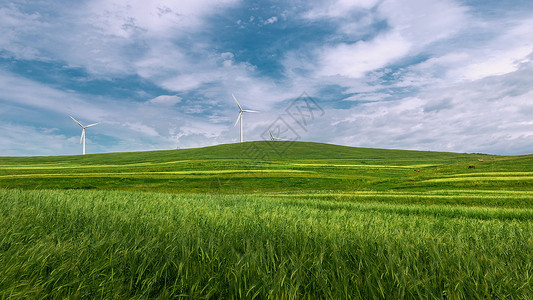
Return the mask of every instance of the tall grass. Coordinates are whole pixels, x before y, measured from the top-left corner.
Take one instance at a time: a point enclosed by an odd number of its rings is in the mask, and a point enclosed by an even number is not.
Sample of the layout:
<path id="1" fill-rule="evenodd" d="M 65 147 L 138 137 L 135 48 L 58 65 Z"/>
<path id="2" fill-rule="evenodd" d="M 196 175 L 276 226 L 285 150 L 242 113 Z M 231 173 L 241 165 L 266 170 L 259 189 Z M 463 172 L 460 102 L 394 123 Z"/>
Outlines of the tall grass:
<path id="1" fill-rule="evenodd" d="M 0 298 L 171 298 L 176 297 L 213 298 L 435 298 L 467 299 L 486 298 L 533 298 L 533 218 L 529 212 L 480 208 L 407 206 L 378 203 L 348 203 L 315 199 L 305 201 L 301 199 L 226 195 L 185 195 L 100 191 L 34 191 L 0 190 Z"/>
<path id="2" fill-rule="evenodd" d="M 515 209 L 520 214 L 530 214 L 533 207 L 533 192 L 529 191 L 506 191 L 498 190 L 494 191 L 484 190 L 435 190 L 437 191 L 414 192 L 395 192 L 360 191 L 344 192 L 335 191 L 281 192 L 264 194 L 264 196 L 275 197 L 281 197 L 297 199 L 301 199 L 308 203 L 315 203 L 309 199 L 324 200 L 345 203 L 377 203 L 392 205 L 398 205 L 409 204 L 409 209 L 414 209 L 413 205 L 432 206 L 434 207 L 443 206 L 445 210 L 454 215 L 463 215 L 456 210 L 464 211 L 463 207 L 477 207 L 477 209 L 468 210 L 477 214 L 484 207 L 499 214 L 505 211 L 501 208 Z M 428 211 L 425 207 L 423 211 Z M 342 205 L 351 205 L 349 204 L 339 204 Z M 323 203 L 322 200 L 317 203 Z"/>

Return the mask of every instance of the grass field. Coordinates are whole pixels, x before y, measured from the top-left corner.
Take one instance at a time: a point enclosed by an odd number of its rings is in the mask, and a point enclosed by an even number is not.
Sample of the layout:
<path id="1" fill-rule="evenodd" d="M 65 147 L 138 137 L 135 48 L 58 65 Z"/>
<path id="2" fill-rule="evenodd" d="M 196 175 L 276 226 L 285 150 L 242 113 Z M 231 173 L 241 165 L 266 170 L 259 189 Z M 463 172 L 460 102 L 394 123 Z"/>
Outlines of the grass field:
<path id="1" fill-rule="evenodd" d="M 313 143 L 255 142 L 184 150 L 57 157 L 0 157 L 0 298 L 12 299 L 25 298 L 334 298 L 515 299 L 532 299 L 533 293 L 533 156 L 500 156 L 355 148 Z"/>
<path id="2" fill-rule="evenodd" d="M 258 193 L 317 191 L 331 190 L 337 192 L 364 191 L 426 191 L 436 189 L 481 189 L 485 190 L 508 189 L 533 190 L 533 156 L 521 156 L 509 157 L 485 155 L 356 148 L 314 143 L 266 142 L 252 142 L 240 144 L 232 144 L 196 149 L 130 153 L 119 153 L 78 156 L 18 158 L 12 157 L 0 157 L 0 188 L 41 189 L 80 189 L 119 190 L 182 193 L 233 193 L 237 192 Z"/>

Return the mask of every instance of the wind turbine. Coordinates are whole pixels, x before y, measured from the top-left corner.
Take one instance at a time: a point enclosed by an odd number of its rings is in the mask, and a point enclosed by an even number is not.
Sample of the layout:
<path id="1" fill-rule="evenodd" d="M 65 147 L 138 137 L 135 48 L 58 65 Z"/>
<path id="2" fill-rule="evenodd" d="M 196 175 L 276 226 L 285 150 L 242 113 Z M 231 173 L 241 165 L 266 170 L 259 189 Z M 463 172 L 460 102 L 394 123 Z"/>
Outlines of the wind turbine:
<path id="1" fill-rule="evenodd" d="M 243 113 L 248 112 L 254 113 L 259 111 L 249 110 L 243 110 L 236 98 L 232 93 L 232 95 L 233 97 L 238 106 L 239 110 L 239 114 L 234 126 L 235 127 L 239 121 L 240 119 L 240 141 L 242 144 L 243 140 L 243 116 L 242 118 Z"/>
<path id="2" fill-rule="evenodd" d="M 100 123 L 89 124 L 91 125 L 84 126 L 74 118 L 71 116 L 70 116 L 81 128 L 82 126 L 82 132 L 80 140 L 80 143 L 84 142 L 83 143 L 83 150 L 82 154 L 85 155 L 85 129 L 92 126 L 99 124 Z"/>
<path id="3" fill-rule="evenodd" d="M 271 141 L 277 141 L 275 140 L 280 141 L 284 140 L 278 137 L 274 137 L 269 127 L 268 130 L 268 131 L 270 135 Z"/>

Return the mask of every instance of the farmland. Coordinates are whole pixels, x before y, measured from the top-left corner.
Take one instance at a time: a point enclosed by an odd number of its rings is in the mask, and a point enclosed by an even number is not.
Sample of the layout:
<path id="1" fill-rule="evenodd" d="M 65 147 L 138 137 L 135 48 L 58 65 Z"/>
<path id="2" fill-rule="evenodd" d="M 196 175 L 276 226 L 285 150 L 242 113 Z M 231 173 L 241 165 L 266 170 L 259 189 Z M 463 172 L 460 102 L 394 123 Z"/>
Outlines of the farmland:
<path id="1" fill-rule="evenodd" d="M 202 298 L 446 298 L 533 298 L 533 156 L 501 156 L 355 148 L 313 143 L 254 142 L 184 150 L 55 157 L 6 157 L 0 159 L 0 297 L 113 298 L 187 297 Z"/>
<path id="2" fill-rule="evenodd" d="M 356 148 L 314 143 L 266 142 L 250 142 L 241 144 L 230 144 L 196 149 L 127 153 L 117 153 L 76 156 L 19 158 L 12 157 L 0 158 L 0 188 L 38 189 L 87 189 L 187 193 L 202 193 L 206 192 L 223 193 L 260 193 L 318 191 L 350 192 L 355 191 L 427 191 L 439 189 L 464 189 L 489 190 L 515 188 L 522 190 L 533 190 L 533 156 L 507 157 L 484 155 Z"/>

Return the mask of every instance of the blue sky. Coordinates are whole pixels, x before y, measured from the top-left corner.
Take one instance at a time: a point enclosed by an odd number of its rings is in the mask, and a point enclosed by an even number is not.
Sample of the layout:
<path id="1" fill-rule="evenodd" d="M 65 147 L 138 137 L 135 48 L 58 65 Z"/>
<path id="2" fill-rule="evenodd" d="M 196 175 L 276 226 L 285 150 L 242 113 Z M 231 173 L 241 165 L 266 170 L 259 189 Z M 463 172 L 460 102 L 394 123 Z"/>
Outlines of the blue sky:
<path id="1" fill-rule="evenodd" d="M 364 147 L 505 154 L 533 154 L 533 2 L 528 0 L 499 1 L 405 0 L 261 1 L 222 0 L 176 1 L 108 0 L 66 1 L 0 1 L 0 149 L 1 156 L 79 154 L 81 128 L 70 119 L 69 114 L 85 124 L 102 122 L 87 130 L 87 153 L 187 148 L 238 142 L 240 128 L 233 126 L 239 112 L 231 95 L 235 94 L 243 107 L 261 111 L 244 116 L 244 137 L 247 141 L 264 139 L 268 127 L 282 138 Z M 303 103 L 311 103 L 314 110 L 300 123 L 294 109 Z"/>

